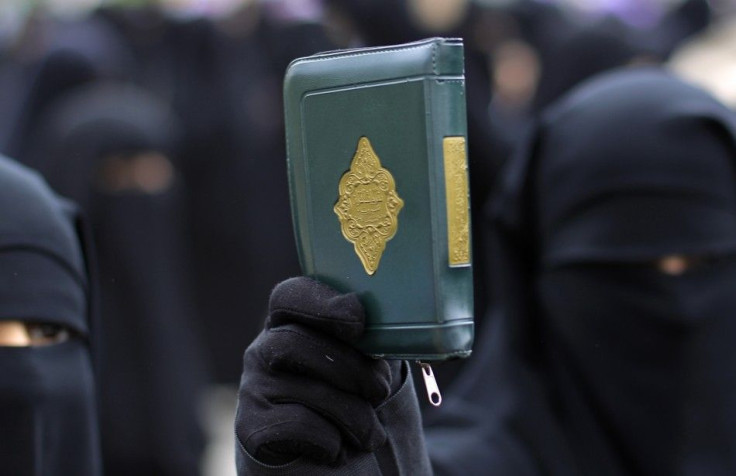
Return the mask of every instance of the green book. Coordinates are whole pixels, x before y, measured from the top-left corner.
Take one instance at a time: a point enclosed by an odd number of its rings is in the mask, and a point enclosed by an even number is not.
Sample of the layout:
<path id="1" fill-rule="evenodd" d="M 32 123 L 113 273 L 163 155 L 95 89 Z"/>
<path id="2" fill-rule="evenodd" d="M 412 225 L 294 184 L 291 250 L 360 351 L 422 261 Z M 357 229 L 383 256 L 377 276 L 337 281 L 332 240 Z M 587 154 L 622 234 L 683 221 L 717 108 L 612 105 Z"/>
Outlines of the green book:
<path id="1" fill-rule="evenodd" d="M 473 338 L 473 304 L 468 179 L 466 149 L 466 117 L 462 40 L 435 38 L 403 45 L 334 51 L 297 59 L 287 69 L 284 86 L 286 130 L 291 201 L 296 240 L 303 272 L 344 292 L 356 291 L 366 309 L 367 331 L 355 346 L 376 357 L 427 360 L 442 360 L 470 355 Z"/>

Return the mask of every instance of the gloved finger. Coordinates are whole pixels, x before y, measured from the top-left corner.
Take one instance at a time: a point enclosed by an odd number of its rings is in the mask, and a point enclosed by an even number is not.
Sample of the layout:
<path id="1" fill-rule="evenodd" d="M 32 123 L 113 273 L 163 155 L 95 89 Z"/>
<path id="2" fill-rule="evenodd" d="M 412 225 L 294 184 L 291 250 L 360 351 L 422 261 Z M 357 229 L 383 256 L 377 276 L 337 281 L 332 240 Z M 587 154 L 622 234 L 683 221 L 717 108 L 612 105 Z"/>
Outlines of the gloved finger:
<path id="1" fill-rule="evenodd" d="M 299 325 L 286 325 L 266 331 L 264 339 L 265 345 L 258 346 L 262 358 L 272 370 L 288 372 L 316 379 L 330 384 L 342 391 L 363 397 L 374 406 L 378 405 L 390 395 L 392 380 L 391 370 L 386 361 L 371 358 L 354 349 L 348 344 Z"/>
<path id="2" fill-rule="evenodd" d="M 259 404 L 257 400 L 241 397 L 236 418 L 236 436 L 240 445 L 255 458 L 264 461 L 273 461 L 281 457 L 287 462 L 303 455 L 319 462 L 331 463 L 337 461 L 340 455 L 342 438 L 338 428 L 308 408 L 298 404 L 281 404 L 277 406 Z M 258 411 L 258 419 L 249 417 Z"/>
<path id="3" fill-rule="evenodd" d="M 295 277 L 279 283 L 272 292 L 269 304 L 269 316 L 266 322 L 266 328 L 271 328 L 291 323 L 301 324 L 319 330 L 339 339 L 348 341 L 356 339 L 362 334 L 364 326 L 364 310 L 355 293 L 343 294 L 328 286 L 308 277 Z"/>
<path id="4" fill-rule="evenodd" d="M 354 395 L 336 390 L 333 386 L 313 379 L 292 374 L 285 378 L 275 373 L 273 379 L 278 382 L 275 386 L 266 385 L 263 396 L 277 408 L 284 404 L 300 404 L 310 409 L 328 420 L 338 428 L 345 441 L 355 447 L 367 451 L 373 451 L 385 443 L 386 435 L 373 407 L 365 400 Z"/>

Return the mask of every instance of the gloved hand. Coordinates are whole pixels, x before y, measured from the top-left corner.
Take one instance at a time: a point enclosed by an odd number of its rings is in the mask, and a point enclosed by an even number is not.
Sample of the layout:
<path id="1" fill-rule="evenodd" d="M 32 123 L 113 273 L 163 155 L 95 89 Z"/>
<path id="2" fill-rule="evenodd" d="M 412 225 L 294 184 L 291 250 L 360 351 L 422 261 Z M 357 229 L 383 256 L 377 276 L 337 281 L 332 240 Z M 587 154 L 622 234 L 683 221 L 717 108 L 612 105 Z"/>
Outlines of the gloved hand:
<path id="1" fill-rule="evenodd" d="M 345 460 L 347 451 L 373 451 L 385 443 L 386 435 L 374 408 L 385 401 L 401 382 L 400 362 L 373 359 L 353 348 L 348 342 L 360 336 L 364 327 L 364 310 L 355 294 L 341 294 L 328 286 L 306 277 L 298 277 L 281 282 L 272 292 L 265 329 L 246 350 L 235 425 L 237 438 L 250 455 L 267 464 L 282 464 L 304 455 L 320 463 L 339 463 Z"/>

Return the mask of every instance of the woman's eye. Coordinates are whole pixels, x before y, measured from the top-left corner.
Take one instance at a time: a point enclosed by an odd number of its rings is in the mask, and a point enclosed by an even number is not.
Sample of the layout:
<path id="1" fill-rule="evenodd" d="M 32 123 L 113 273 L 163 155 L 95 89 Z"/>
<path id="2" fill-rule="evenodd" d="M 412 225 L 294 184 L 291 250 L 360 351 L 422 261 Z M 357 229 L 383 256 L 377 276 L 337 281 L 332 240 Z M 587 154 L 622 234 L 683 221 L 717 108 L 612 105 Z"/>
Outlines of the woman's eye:
<path id="1" fill-rule="evenodd" d="M 671 256 L 666 256 L 659 259 L 655 262 L 655 267 L 661 272 L 668 275 L 677 276 L 684 274 L 688 270 L 697 264 L 693 257 L 682 255 L 669 255 Z"/>
<path id="2" fill-rule="evenodd" d="M 32 346 L 38 346 L 55 344 L 63 342 L 69 339 L 70 333 L 66 327 L 57 324 L 47 323 L 26 323 L 26 329 L 31 347 Z"/>
<path id="3" fill-rule="evenodd" d="M 713 266 L 726 260 L 733 259 L 734 255 L 731 254 L 727 255 L 671 255 L 663 257 L 655 261 L 655 267 L 662 273 L 674 276 L 679 276 L 693 269 L 703 267 Z"/>

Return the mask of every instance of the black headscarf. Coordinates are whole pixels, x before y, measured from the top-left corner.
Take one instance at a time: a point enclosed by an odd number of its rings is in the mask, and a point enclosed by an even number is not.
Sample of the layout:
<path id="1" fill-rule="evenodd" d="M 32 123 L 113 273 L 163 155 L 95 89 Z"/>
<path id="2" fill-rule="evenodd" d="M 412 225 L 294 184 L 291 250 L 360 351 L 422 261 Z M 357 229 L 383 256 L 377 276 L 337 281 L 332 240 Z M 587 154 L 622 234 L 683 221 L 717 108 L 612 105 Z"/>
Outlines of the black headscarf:
<path id="1" fill-rule="evenodd" d="M 91 338 L 93 331 L 91 304 L 87 265 L 80 241 L 80 222 L 72 206 L 52 193 L 40 177 L 10 160 L 0 157 L 0 320 L 55 324 L 71 331 L 72 338 L 60 343 L 35 347 L 0 347 L 0 474 L 17 476 L 32 475 L 100 475 L 101 469 Z"/>
<path id="2" fill-rule="evenodd" d="M 455 389 L 460 399 L 449 405 L 436 430 L 429 432 L 437 462 L 439 475 L 464 467 L 458 474 L 585 474 L 609 475 L 732 474 L 736 471 L 736 357 L 731 348 L 735 337 L 736 281 L 736 120 L 730 111 L 703 92 L 654 68 L 607 74 L 580 87 L 542 116 L 532 138 L 507 171 L 505 188 L 494 209 L 497 262 L 497 312 L 487 333 L 479 339 L 473 367 Z M 655 260 L 674 253 L 700 257 L 701 264 L 675 277 L 655 269 Z"/>

